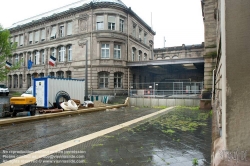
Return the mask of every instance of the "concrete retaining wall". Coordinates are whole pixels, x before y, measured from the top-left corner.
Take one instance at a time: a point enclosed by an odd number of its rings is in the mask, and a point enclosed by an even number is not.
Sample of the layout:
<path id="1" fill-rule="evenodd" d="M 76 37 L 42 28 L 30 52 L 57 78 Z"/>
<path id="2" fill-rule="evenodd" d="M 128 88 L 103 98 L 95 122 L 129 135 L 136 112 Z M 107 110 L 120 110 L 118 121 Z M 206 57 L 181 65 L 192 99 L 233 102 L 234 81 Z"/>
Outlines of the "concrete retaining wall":
<path id="1" fill-rule="evenodd" d="M 131 106 L 146 107 L 164 106 L 170 107 L 173 106 L 186 106 L 195 107 L 200 106 L 200 99 L 165 99 L 147 98 L 130 98 L 130 104 Z"/>

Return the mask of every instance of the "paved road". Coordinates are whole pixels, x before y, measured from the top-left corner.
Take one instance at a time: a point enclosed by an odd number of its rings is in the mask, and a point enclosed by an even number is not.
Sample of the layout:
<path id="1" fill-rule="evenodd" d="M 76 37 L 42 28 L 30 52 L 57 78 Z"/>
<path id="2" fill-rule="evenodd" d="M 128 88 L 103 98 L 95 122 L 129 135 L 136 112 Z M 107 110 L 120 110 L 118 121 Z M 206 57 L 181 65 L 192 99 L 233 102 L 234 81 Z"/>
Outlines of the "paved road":
<path id="1" fill-rule="evenodd" d="M 97 165 L 133 165 L 137 166 L 144 165 L 173 165 L 177 166 L 184 165 L 192 165 L 192 159 L 197 158 L 200 165 L 210 165 L 210 150 L 211 126 L 208 125 L 194 132 L 178 132 L 170 135 L 162 132 L 156 124 L 163 119 L 167 119 L 168 113 L 159 118 L 136 127 L 127 128 L 89 141 L 65 150 L 68 151 L 85 151 L 84 158 L 81 158 L 81 165 L 88 165 L 92 166 Z M 77 115 L 37 121 L 33 122 L 18 124 L 14 124 L 0 127 L 0 153 L 4 151 L 36 151 L 90 134 L 143 116 L 154 112 L 160 109 L 132 107 L 134 108 L 123 108 L 116 110 L 111 110 Z M 58 165 L 54 163 L 44 163 L 48 158 L 42 158 L 42 165 Z M 2 153 L 0 160 L 2 162 L 14 158 L 7 159 Z M 37 163 L 29 163 L 28 165 L 40 165 Z M 54 154 L 51 156 L 60 156 L 60 154 Z M 48 161 L 56 161 L 56 159 L 52 159 Z M 59 165 L 70 165 L 60 163 Z M 210 123 L 208 120 L 206 123 Z"/>

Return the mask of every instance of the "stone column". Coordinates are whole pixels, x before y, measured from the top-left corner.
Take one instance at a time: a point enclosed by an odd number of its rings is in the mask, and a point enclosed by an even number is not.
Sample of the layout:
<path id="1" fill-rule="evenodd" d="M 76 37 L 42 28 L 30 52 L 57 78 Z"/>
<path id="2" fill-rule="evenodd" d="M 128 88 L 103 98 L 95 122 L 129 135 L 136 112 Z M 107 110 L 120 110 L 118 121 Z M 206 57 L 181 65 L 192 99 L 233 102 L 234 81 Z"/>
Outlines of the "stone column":
<path id="1" fill-rule="evenodd" d="M 108 44 L 110 45 L 109 50 L 110 48 L 110 59 L 114 59 L 114 42 L 112 41 Z"/>
<path id="2" fill-rule="evenodd" d="M 109 81 L 108 88 L 110 89 L 114 89 L 114 71 L 111 71 L 109 75 Z"/>
<path id="3" fill-rule="evenodd" d="M 107 30 L 108 28 L 108 16 L 105 12 L 104 17 L 104 30 Z"/>

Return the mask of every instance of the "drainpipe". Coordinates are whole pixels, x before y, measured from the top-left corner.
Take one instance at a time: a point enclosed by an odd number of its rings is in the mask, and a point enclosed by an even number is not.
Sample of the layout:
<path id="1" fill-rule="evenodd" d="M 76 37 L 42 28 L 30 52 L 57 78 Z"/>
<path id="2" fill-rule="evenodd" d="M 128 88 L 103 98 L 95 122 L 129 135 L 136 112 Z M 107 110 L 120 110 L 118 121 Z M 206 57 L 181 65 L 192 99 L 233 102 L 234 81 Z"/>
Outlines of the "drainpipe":
<path id="1" fill-rule="evenodd" d="M 212 84 L 212 97 L 211 104 L 213 105 L 214 96 L 215 84 L 214 79 L 214 75 L 215 69 L 213 69 L 213 73 Z"/>

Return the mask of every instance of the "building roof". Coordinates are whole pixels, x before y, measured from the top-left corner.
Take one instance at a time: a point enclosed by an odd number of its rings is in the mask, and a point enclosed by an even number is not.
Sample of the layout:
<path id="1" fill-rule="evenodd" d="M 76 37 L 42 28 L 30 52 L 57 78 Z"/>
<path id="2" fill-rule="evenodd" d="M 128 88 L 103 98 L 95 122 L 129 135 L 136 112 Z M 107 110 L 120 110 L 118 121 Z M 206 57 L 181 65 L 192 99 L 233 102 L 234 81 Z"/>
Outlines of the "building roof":
<path id="1" fill-rule="evenodd" d="M 51 16 L 57 14 L 79 7 L 84 6 L 86 6 L 91 3 L 95 4 L 96 3 L 114 3 L 120 5 L 125 8 L 127 8 L 127 6 L 120 0 L 80 0 L 80 1 L 64 6 L 42 14 L 26 19 L 13 24 L 12 26 L 7 29 L 11 29 L 14 28 L 18 26 L 19 26 L 35 21 Z"/>

